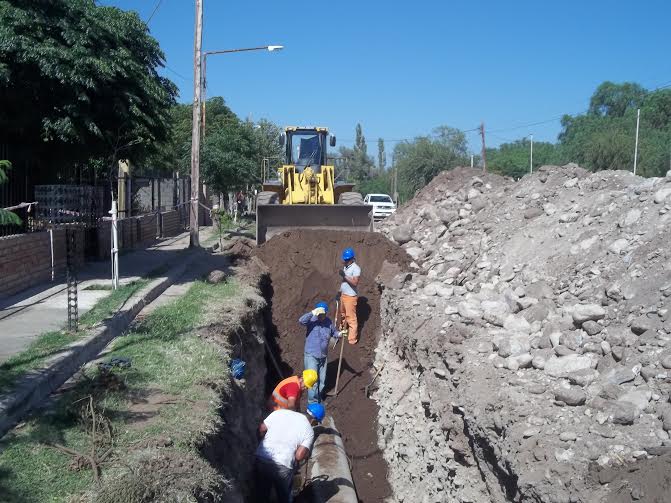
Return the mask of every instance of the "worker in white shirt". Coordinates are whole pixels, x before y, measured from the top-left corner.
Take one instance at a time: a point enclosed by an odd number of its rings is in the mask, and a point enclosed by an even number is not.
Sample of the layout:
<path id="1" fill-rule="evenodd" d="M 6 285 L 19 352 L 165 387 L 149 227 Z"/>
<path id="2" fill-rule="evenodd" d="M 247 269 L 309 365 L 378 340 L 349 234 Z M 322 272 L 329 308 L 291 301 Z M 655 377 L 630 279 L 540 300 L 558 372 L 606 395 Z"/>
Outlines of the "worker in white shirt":
<path id="1" fill-rule="evenodd" d="M 298 465 L 302 461 L 307 460 L 314 440 L 314 434 L 312 426 L 320 422 L 325 417 L 325 410 L 322 404 L 318 403 L 308 405 L 306 414 L 287 409 L 282 409 L 272 412 L 260 425 L 258 431 L 261 441 L 255 453 L 255 465 L 257 502 L 271 501 L 270 492 L 274 486 L 278 503 L 291 503 L 293 478 Z"/>

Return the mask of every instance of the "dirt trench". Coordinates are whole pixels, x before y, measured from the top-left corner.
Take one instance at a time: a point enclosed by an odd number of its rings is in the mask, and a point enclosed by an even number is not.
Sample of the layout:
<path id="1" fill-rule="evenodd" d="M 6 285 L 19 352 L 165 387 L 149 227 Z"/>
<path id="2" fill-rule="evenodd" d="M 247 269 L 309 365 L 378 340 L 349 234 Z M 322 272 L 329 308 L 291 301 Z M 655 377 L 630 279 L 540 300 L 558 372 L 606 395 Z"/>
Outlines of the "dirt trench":
<path id="1" fill-rule="evenodd" d="M 318 300 L 329 302 L 331 318 L 335 319 L 335 297 L 341 281 L 337 271 L 342 265 L 340 254 L 345 247 L 353 247 L 357 254 L 357 262 L 362 269 L 357 310 L 360 332 L 359 343 L 355 346 L 347 344 L 344 350 L 338 397 L 327 399 L 326 407 L 341 433 L 351 465 L 353 478 L 359 501 L 366 503 L 380 502 L 392 494 L 387 479 L 387 465 L 378 446 L 377 432 L 378 405 L 365 395 L 365 388 L 373 376 L 374 351 L 381 335 L 380 304 L 380 288 L 376 280 L 385 262 L 405 267 L 410 260 L 403 250 L 378 233 L 295 230 L 283 233 L 273 238 L 256 250 L 255 254 L 269 269 L 263 292 L 269 306 L 267 323 L 267 335 L 281 361 L 282 371 L 285 376 L 302 371 L 305 330 L 298 323 L 298 318 L 311 309 Z M 327 370 L 327 392 L 335 385 L 338 362 L 339 350 L 331 350 Z M 273 373 L 271 364 L 268 364 L 269 374 Z M 309 495 L 303 494 L 304 501 L 309 499 Z"/>

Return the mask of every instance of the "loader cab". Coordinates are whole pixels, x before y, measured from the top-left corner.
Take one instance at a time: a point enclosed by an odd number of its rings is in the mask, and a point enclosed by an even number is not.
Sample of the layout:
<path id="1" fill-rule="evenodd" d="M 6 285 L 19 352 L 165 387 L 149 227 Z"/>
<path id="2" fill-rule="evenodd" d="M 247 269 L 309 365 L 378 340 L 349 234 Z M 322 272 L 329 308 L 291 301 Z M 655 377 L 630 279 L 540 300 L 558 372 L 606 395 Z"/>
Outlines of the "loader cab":
<path id="1" fill-rule="evenodd" d="M 327 159 L 327 142 L 329 138 L 328 128 L 311 128 L 287 127 L 284 134 L 280 138 L 280 144 L 285 146 L 286 164 L 295 166 L 298 172 L 302 172 L 306 167 L 311 166 L 313 170 L 317 173 L 321 170 L 321 166 L 326 165 Z M 330 145 L 334 147 L 336 141 L 335 136 L 330 136 Z"/>

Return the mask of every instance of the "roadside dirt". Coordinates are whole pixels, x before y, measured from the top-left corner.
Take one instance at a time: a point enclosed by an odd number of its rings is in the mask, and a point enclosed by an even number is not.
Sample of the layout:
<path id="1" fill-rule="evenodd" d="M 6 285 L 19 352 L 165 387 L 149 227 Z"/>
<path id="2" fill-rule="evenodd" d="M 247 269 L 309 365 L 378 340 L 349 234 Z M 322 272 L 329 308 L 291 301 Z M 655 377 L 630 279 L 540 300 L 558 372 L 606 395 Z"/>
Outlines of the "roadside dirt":
<path id="1" fill-rule="evenodd" d="M 269 333 L 277 346 L 285 375 L 303 370 L 304 329 L 297 323 L 298 318 L 313 307 L 316 301 L 325 300 L 330 306 L 329 316 L 335 317 L 335 298 L 340 282 L 338 271 L 341 266 L 340 253 L 347 246 L 353 247 L 357 254 L 357 263 L 363 268 L 359 292 L 358 317 L 360 328 L 359 345 L 345 345 L 339 388 L 339 396 L 327 400 L 327 412 L 332 415 L 341 434 L 352 465 L 352 474 L 360 502 L 379 502 L 391 494 L 387 479 L 387 467 L 377 443 L 377 425 L 378 407 L 374 401 L 365 397 L 364 388 L 372 378 L 373 351 L 381 334 L 379 311 L 380 292 L 375 280 L 385 261 L 405 266 L 410 260 L 404 251 L 378 233 L 295 230 L 276 236 L 260 247 L 255 253 L 269 269 L 270 280 L 264 293 L 272 304 L 272 322 Z M 329 353 L 327 389 L 335 385 L 340 345 Z"/>

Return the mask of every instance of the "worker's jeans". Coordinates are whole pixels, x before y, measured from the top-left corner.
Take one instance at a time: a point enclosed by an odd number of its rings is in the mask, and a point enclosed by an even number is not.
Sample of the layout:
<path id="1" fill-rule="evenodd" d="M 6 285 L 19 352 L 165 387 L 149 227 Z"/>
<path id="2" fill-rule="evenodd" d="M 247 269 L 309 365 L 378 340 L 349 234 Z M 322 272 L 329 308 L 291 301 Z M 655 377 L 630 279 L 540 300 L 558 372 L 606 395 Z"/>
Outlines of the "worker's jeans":
<path id="1" fill-rule="evenodd" d="M 255 457 L 256 503 L 265 503 L 271 500 L 270 493 L 274 486 L 277 496 L 278 503 L 292 503 L 292 489 L 294 470 L 266 459 Z"/>
<path id="2" fill-rule="evenodd" d="M 348 330 L 348 342 L 355 345 L 358 341 L 358 326 L 356 310 L 358 297 L 341 294 L 340 303 L 341 317 L 347 322 Z"/>
<path id="3" fill-rule="evenodd" d="M 307 353 L 304 353 L 304 369 L 314 369 L 318 374 L 319 378 L 314 387 L 308 389 L 308 404 L 317 403 L 322 401 L 326 378 L 327 358 L 319 358 Z"/>

